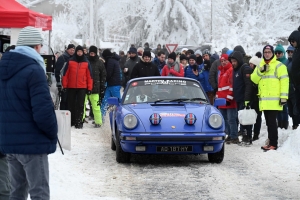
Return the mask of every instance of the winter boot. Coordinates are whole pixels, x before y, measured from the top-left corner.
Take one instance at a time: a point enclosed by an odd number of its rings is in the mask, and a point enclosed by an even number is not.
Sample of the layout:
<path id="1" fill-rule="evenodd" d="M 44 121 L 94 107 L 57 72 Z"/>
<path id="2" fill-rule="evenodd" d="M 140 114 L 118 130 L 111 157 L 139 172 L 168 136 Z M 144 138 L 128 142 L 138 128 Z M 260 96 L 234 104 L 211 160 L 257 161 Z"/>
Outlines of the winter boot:
<path id="1" fill-rule="evenodd" d="M 289 123 L 289 121 L 283 121 L 282 124 L 282 128 L 287 129 L 288 129 Z"/>
<path id="2" fill-rule="evenodd" d="M 255 141 L 259 139 L 259 133 L 254 133 L 252 141 Z"/>
<path id="3" fill-rule="evenodd" d="M 246 135 L 244 135 L 242 139 L 242 143 L 241 141 L 240 146 L 248 146 L 252 144 L 252 138 L 250 138 Z"/>
<path id="4" fill-rule="evenodd" d="M 102 126 L 100 124 L 96 124 L 95 123 L 94 128 L 100 128 Z"/>
<path id="5" fill-rule="evenodd" d="M 297 129 L 299 125 L 293 125 L 292 129 L 295 130 Z"/>

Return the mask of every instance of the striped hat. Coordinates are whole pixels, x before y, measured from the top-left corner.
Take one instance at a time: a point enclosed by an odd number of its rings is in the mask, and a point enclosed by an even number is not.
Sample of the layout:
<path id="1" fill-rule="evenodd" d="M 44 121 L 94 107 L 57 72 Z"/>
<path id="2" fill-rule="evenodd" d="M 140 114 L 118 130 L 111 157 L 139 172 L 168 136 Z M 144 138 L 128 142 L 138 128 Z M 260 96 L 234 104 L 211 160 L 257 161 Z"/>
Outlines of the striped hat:
<path id="1" fill-rule="evenodd" d="M 20 31 L 16 46 L 32 46 L 40 44 L 43 44 L 43 39 L 39 30 L 39 29 L 29 26 L 27 26 Z"/>

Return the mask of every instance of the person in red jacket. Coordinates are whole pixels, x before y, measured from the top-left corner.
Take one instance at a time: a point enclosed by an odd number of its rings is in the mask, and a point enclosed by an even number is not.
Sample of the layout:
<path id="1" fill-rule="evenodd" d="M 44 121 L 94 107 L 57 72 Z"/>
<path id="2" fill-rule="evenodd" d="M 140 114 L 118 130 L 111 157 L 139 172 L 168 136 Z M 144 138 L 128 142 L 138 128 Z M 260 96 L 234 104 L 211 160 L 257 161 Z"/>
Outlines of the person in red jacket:
<path id="1" fill-rule="evenodd" d="M 182 65 L 177 61 L 176 60 L 176 54 L 177 53 L 173 52 L 168 56 L 168 61 L 166 65 L 163 68 L 161 74 L 161 76 L 171 76 L 184 77 L 184 69 Z"/>
<path id="2" fill-rule="evenodd" d="M 83 115 L 85 98 L 86 94 L 90 95 L 93 87 L 92 70 L 89 62 L 86 57 L 83 53 L 83 49 L 80 45 L 75 48 L 75 53 L 71 59 L 68 62 L 64 70 L 62 81 L 63 88 L 68 92 L 67 100 L 70 112 L 71 112 L 71 126 L 76 126 L 74 127 L 79 129 L 83 127 Z"/>
<path id="3" fill-rule="evenodd" d="M 225 130 L 228 135 L 226 139 L 226 143 L 228 144 L 232 143 L 234 144 L 238 144 L 239 142 L 238 136 L 237 117 L 237 105 L 233 97 L 233 68 L 231 64 L 228 60 L 228 55 L 226 54 L 222 54 L 220 60 L 222 65 L 217 68 L 221 71 L 218 82 L 218 90 L 216 94 L 217 99 L 218 98 L 225 98 L 226 100 L 226 105 L 218 107 L 225 121 Z"/>

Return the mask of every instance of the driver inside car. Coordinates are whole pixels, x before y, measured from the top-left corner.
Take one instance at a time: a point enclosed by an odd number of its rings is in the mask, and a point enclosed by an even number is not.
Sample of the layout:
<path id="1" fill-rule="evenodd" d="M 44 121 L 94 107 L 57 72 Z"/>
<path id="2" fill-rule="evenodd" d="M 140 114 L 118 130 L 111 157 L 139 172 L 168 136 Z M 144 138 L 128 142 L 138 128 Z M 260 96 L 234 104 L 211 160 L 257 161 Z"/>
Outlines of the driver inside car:
<path id="1" fill-rule="evenodd" d="M 151 100 L 153 96 L 152 90 L 152 86 L 141 86 L 140 88 L 139 86 L 140 92 L 136 97 L 136 102 L 147 102 Z"/>
<path id="2" fill-rule="evenodd" d="M 173 98 L 177 99 L 178 98 L 187 98 L 186 94 L 185 93 L 185 88 L 181 86 L 177 87 L 179 86 L 174 86 L 172 89 L 172 93 L 170 94 L 173 94 Z"/>

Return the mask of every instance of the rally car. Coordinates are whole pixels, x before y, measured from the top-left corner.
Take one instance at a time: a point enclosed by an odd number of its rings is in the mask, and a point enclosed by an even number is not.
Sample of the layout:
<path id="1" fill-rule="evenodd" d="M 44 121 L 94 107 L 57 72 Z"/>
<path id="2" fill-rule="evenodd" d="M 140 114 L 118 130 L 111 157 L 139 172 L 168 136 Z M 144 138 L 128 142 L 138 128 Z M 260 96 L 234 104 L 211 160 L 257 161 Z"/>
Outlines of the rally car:
<path id="1" fill-rule="evenodd" d="M 116 161 L 120 163 L 128 163 L 132 154 L 208 154 L 208 160 L 213 163 L 222 163 L 224 156 L 225 124 L 222 116 L 216 106 L 225 105 L 225 99 L 215 99 L 214 106 L 210 105 L 207 97 L 200 83 L 194 79 L 173 77 L 148 77 L 132 79 L 128 82 L 121 99 L 113 97 L 108 99 L 108 104 L 111 106 L 109 116 L 112 133 L 111 138 L 111 149 L 116 151 Z"/>

